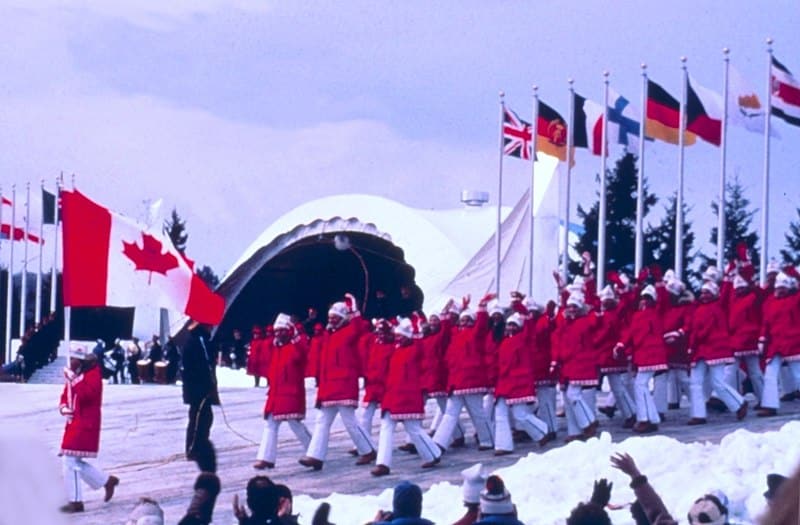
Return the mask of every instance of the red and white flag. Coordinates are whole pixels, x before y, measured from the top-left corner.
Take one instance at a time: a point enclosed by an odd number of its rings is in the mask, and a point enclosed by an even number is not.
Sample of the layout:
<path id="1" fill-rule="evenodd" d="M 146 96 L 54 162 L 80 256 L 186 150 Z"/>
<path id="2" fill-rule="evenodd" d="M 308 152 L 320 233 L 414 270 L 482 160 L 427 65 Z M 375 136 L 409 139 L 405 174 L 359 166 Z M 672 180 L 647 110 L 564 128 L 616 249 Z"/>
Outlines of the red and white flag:
<path id="1" fill-rule="evenodd" d="M 144 304 L 180 311 L 199 322 L 215 325 L 220 323 L 224 312 L 224 299 L 211 291 L 187 263 L 185 258 L 176 250 L 169 239 L 156 232 L 145 231 L 136 223 L 94 202 L 76 190 L 61 192 L 63 223 L 63 290 L 65 306 L 118 306 L 127 307 Z"/>
<path id="2" fill-rule="evenodd" d="M 771 78 L 771 94 L 772 114 L 781 118 L 788 123 L 796 126 L 800 126 L 800 82 L 797 81 L 786 67 L 773 57 L 772 59 Z"/>
<path id="3" fill-rule="evenodd" d="M 0 211 L 0 240 L 8 240 L 21 241 L 25 240 L 39 244 L 44 244 L 44 241 L 40 237 L 29 232 L 26 232 L 24 228 L 15 226 L 13 228 L 11 222 L 13 204 L 11 200 L 3 196 L 0 203 L 1 208 Z"/>

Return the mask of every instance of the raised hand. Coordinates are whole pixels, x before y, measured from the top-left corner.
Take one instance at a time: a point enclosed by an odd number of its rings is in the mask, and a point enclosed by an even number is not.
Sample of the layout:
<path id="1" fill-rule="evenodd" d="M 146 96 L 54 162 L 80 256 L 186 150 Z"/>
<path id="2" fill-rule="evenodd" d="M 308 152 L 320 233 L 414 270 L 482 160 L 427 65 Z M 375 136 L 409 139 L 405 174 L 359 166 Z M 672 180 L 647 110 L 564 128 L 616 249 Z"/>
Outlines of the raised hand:
<path id="1" fill-rule="evenodd" d="M 602 478 L 595 481 L 590 501 L 595 504 L 601 507 L 606 507 L 610 500 L 613 483 L 608 482 L 606 478 Z"/>
<path id="2" fill-rule="evenodd" d="M 612 466 L 626 474 L 632 479 L 642 475 L 635 463 L 634 459 L 628 453 L 619 453 L 610 458 Z"/>

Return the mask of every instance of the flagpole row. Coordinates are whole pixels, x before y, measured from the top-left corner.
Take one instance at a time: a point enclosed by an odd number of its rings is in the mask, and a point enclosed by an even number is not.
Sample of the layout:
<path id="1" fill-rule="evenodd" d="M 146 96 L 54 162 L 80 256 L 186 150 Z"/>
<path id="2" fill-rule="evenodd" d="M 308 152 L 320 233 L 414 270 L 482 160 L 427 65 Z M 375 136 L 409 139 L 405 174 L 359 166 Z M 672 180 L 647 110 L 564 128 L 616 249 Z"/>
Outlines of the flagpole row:
<path id="1" fill-rule="evenodd" d="M 762 286 L 766 286 L 766 267 L 769 260 L 768 227 L 769 180 L 770 160 L 770 133 L 772 106 L 772 64 L 773 60 L 772 51 L 773 38 L 767 38 L 766 42 L 767 46 L 767 74 L 765 119 L 764 138 L 764 152 L 762 190 L 761 217 L 761 233 L 762 251 L 760 261 L 759 278 Z"/>
<path id="2" fill-rule="evenodd" d="M 538 93 L 538 86 L 533 85 L 532 89 L 533 95 L 533 113 L 531 127 L 531 167 L 530 201 L 529 205 L 530 209 L 529 219 L 530 223 L 529 250 L 528 255 L 529 255 L 528 296 L 533 297 L 534 249 L 534 230 L 535 224 L 534 211 L 534 200 L 535 174 L 538 127 L 538 108 L 539 104 Z"/>
<path id="3" fill-rule="evenodd" d="M 567 121 L 567 147 L 566 151 L 567 167 L 567 171 L 565 191 L 565 205 L 564 218 L 563 241 L 562 268 L 562 279 L 565 284 L 568 282 L 569 274 L 568 263 L 569 265 L 569 234 L 570 212 L 570 196 L 571 174 L 571 167 L 573 159 L 572 151 L 573 147 L 573 135 L 574 131 L 573 127 L 574 117 L 574 80 L 570 78 L 567 80 L 569 88 L 569 113 Z"/>
<path id="4" fill-rule="evenodd" d="M 723 102 L 721 127 L 720 158 L 720 172 L 719 195 L 717 249 L 717 269 L 723 272 L 724 268 L 726 233 L 725 199 L 726 193 L 726 155 L 728 108 L 729 84 L 729 50 L 726 46 L 723 50 Z"/>
<path id="5" fill-rule="evenodd" d="M 27 289 L 28 257 L 28 237 L 30 229 L 30 183 L 28 182 L 26 185 L 25 215 L 24 221 L 23 244 L 23 260 L 21 276 L 21 286 L 19 330 L 19 335 L 21 339 L 26 331 Z"/>
<path id="6" fill-rule="evenodd" d="M 634 270 L 634 276 L 638 275 L 643 265 L 643 195 L 645 159 L 646 126 L 647 104 L 647 89 L 648 85 L 647 68 L 647 64 L 643 63 L 640 65 L 642 73 L 642 91 L 640 115 L 640 134 L 638 160 L 636 202 L 636 219 Z"/>
<path id="7" fill-rule="evenodd" d="M 5 338 L 6 362 L 11 362 L 13 357 L 12 353 L 11 344 L 12 336 L 11 332 L 12 328 L 13 287 L 13 277 L 14 237 L 16 224 L 15 220 L 16 206 L 16 185 L 11 185 L 11 221 L 9 225 L 9 250 L 8 266 L 7 283 L 6 312 L 7 314 L 5 326 Z"/>
<path id="8" fill-rule="evenodd" d="M 687 93 L 688 71 L 686 66 L 687 58 L 683 55 L 680 59 L 682 72 L 681 93 L 679 117 L 679 138 L 678 181 L 676 202 L 675 235 L 675 266 L 674 271 L 676 276 L 679 280 L 683 280 L 683 226 L 684 222 L 683 211 L 684 175 L 684 154 L 686 123 L 686 103 Z"/>
<path id="9" fill-rule="evenodd" d="M 609 87 L 609 72 L 604 70 L 603 75 L 604 79 L 603 108 L 601 140 L 601 162 L 600 185 L 600 196 L 598 218 L 598 234 L 597 267 L 596 287 L 598 292 L 604 287 L 605 283 L 606 237 L 606 221 L 607 207 L 606 190 L 607 178 L 606 174 L 607 170 L 608 142 L 607 138 L 608 134 L 608 109 Z"/>
<path id="10" fill-rule="evenodd" d="M 497 207 L 496 251 L 495 291 L 498 297 L 500 293 L 501 259 L 501 218 L 502 196 L 503 166 L 503 161 L 504 137 L 503 128 L 505 108 L 504 101 L 504 92 L 500 90 L 499 95 L 500 108 L 499 123 L 499 161 L 498 184 Z"/>

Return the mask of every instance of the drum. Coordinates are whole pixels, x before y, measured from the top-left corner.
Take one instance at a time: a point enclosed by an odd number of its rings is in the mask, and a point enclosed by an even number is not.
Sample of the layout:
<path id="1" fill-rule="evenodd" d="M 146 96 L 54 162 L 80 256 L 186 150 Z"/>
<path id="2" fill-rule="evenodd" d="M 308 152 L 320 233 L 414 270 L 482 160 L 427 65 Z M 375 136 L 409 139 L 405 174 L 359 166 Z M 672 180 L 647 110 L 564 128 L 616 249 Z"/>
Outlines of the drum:
<path id="1" fill-rule="evenodd" d="M 157 361 L 154 366 L 154 381 L 159 384 L 167 384 L 167 369 L 168 363 L 164 361 Z"/>
<path id="2" fill-rule="evenodd" d="M 148 382 L 152 382 L 151 371 L 150 367 L 151 361 L 148 359 L 145 359 L 137 361 L 137 367 L 139 378 L 142 383 Z"/>

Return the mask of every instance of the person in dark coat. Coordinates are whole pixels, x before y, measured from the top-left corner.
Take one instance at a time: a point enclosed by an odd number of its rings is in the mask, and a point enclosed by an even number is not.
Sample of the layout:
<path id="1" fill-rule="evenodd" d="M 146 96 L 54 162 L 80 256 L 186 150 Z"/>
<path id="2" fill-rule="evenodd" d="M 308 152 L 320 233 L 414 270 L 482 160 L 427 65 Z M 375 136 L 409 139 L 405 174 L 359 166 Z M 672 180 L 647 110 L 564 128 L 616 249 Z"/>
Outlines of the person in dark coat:
<path id="1" fill-rule="evenodd" d="M 171 384 L 176 381 L 180 365 L 181 356 L 180 355 L 179 350 L 173 338 L 171 336 L 167 341 L 164 347 L 164 355 L 167 361 L 167 382 Z"/>
<path id="2" fill-rule="evenodd" d="M 216 453 L 209 437 L 213 419 L 212 405 L 220 405 L 217 388 L 214 357 L 208 327 L 193 320 L 189 326 L 189 339 L 183 350 L 182 360 L 183 378 L 182 388 L 183 400 L 189 407 L 186 437 L 186 459 L 196 461 L 201 471 L 216 472 Z"/>
<path id="3" fill-rule="evenodd" d="M 238 494 L 234 496 L 233 506 L 234 514 L 238 521 L 239 525 L 279 525 L 283 522 L 279 516 L 281 505 L 281 495 L 283 491 L 266 476 L 255 476 L 248 481 L 246 492 L 246 504 L 252 514 L 248 513 L 247 509 L 239 504 Z"/>
<path id="4" fill-rule="evenodd" d="M 392 512 L 378 511 L 375 519 L 371 525 L 434 525 L 431 521 L 421 517 L 422 505 L 422 492 L 419 486 L 408 481 L 402 481 L 395 487 L 393 497 L 393 507 Z"/>

